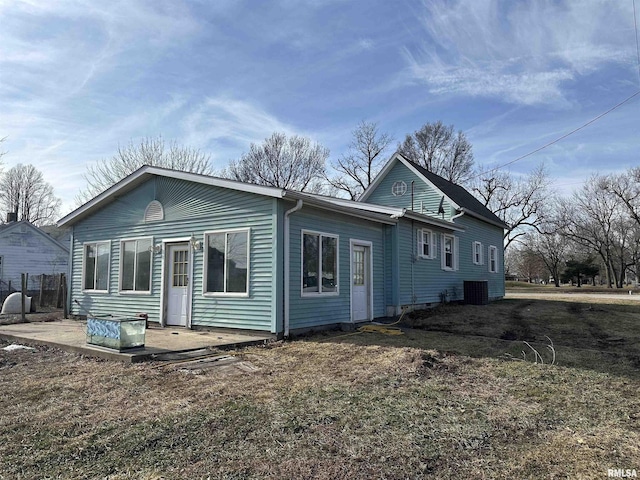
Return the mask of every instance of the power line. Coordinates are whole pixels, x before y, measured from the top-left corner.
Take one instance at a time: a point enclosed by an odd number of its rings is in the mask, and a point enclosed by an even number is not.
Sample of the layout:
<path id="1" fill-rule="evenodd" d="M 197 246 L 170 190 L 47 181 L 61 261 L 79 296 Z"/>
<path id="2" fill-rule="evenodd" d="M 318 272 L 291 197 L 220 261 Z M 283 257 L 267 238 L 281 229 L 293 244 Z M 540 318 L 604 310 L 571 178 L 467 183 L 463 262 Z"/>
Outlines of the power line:
<path id="1" fill-rule="evenodd" d="M 633 0 L 633 5 L 634 23 L 635 35 L 636 43 L 637 57 L 638 69 L 639 81 L 640 79 L 640 45 L 638 39 L 638 35 L 637 20 L 636 15 L 635 0 Z"/>
<path id="2" fill-rule="evenodd" d="M 640 90 L 639 90 L 633 94 L 614 106 L 585 123 L 580 126 L 548 143 L 541 146 L 532 151 L 506 163 L 493 168 L 471 178 L 477 178 L 478 176 L 493 172 L 522 160 L 540 151 L 549 147 L 574 134 L 592 124 L 598 120 L 622 106 L 640 94 Z"/>

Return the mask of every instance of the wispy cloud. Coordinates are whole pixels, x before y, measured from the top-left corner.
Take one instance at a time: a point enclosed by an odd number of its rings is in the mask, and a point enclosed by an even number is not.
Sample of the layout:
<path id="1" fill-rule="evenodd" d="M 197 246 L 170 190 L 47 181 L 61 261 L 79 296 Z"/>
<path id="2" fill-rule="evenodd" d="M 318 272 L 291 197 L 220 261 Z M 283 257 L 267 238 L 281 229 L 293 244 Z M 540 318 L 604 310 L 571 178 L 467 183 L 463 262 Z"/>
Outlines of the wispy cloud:
<path id="1" fill-rule="evenodd" d="M 423 1 L 424 13 L 421 24 L 426 37 L 421 46 L 403 49 L 407 67 L 405 74 L 412 81 L 426 84 L 431 93 L 465 95 L 475 97 L 497 98 L 509 103 L 527 105 L 564 103 L 568 101 L 565 88 L 579 77 L 593 73 L 614 63 L 632 68 L 635 46 L 631 5 L 626 3 L 595 0 L 580 2 L 561 2 L 549 0 L 530 2 L 459 0 L 452 2 L 441 0 Z"/>
<path id="2" fill-rule="evenodd" d="M 195 109 L 185 116 L 182 122 L 182 129 L 185 134 L 184 143 L 202 148 L 208 148 L 216 158 L 223 162 L 230 159 L 221 157 L 228 152 L 236 152 L 248 149 L 250 142 L 259 143 L 274 132 L 283 132 L 289 134 L 297 133 L 293 127 L 283 122 L 262 108 L 247 101 L 225 96 L 208 97 L 202 105 Z"/>

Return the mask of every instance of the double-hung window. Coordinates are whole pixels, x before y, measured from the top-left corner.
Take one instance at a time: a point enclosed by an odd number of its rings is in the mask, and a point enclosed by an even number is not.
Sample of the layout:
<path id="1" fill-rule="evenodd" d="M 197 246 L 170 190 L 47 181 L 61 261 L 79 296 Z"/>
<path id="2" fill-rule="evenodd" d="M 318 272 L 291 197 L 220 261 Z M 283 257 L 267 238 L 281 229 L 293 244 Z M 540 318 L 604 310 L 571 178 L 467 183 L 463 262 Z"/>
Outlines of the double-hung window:
<path id="1" fill-rule="evenodd" d="M 497 273 L 498 271 L 498 250 L 496 246 L 490 246 L 489 249 L 489 272 L 493 273 Z"/>
<path id="2" fill-rule="evenodd" d="M 110 259 L 110 253 L 111 245 L 109 241 L 104 242 L 84 243 L 83 262 L 83 290 L 108 292 L 109 269 Z"/>
<path id="3" fill-rule="evenodd" d="M 431 231 L 426 229 L 421 229 L 417 231 L 418 256 L 422 258 L 431 259 L 436 258 L 436 238 L 435 234 Z"/>
<path id="4" fill-rule="evenodd" d="M 453 271 L 458 270 L 458 240 L 455 236 L 443 234 L 442 237 L 442 245 L 441 266 L 443 270 L 448 270 Z"/>
<path id="5" fill-rule="evenodd" d="M 303 232 L 302 237 L 302 295 L 335 294 L 338 292 L 338 237 L 333 235 L 313 232 Z"/>
<path id="6" fill-rule="evenodd" d="M 121 241 L 120 246 L 120 292 L 144 292 L 149 293 L 151 290 L 151 256 L 152 237 L 126 240 Z"/>
<path id="7" fill-rule="evenodd" d="M 483 252 L 483 246 L 481 242 L 475 241 L 473 244 L 473 264 L 478 265 L 483 265 L 484 263 Z"/>
<path id="8" fill-rule="evenodd" d="M 249 243 L 250 231 L 247 229 L 205 233 L 205 260 L 204 293 L 238 295 L 243 296 L 249 293 Z"/>

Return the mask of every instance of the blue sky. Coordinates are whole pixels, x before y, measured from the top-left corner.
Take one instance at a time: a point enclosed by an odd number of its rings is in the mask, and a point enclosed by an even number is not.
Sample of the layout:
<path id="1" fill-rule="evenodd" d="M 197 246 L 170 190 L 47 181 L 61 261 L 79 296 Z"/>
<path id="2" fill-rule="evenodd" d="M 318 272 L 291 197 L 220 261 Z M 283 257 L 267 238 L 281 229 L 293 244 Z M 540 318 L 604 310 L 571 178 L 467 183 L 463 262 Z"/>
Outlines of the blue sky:
<path id="1" fill-rule="evenodd" d="M 593 118 L 640 89 L 632 0 L 536 1 L 345 1 L 337 0 L 297 1 L 134 1 L 0 0 L 0 137 L 8 137 L 2 145 L 4 169 L 19 163 L 31 163 L 41 169 L 64 203 L 64 213 L 72 208 L 87 164 L 112 156 L 118 147 L 146 136 L 158 136 L 209 152 L 216 168 L 220 168 L 275 131 L 306 135 L 330 148 L 332 159 L 341 156 L 350 140 L 350 133 L 361 120 L 373 121 L 399 141 L 426 122 L 442 121 L 464 131 L 473 144 L 476 163 L 491 167 L 503 164 L 554 139 Z M 516 174 L 524 174 L 543 160 L 559 191 L 569 192 L 591 173 L 617 172 L 638 164 L 640 96 L 590 126 L 543 151 L 509 167 Z"/>

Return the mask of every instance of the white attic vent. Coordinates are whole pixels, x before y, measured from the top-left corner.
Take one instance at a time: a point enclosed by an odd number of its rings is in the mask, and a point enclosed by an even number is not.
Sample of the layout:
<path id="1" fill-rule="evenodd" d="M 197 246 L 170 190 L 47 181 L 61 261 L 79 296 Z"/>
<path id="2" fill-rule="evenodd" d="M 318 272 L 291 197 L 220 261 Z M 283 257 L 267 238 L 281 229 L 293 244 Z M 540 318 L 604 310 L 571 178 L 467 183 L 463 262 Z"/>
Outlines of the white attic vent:
<path id="1" fill-rule="evenodd" d="M 156 200 L 152 200 L 148 205 L 145 210 L 144 217 L 144 222 L 146 223 L 156 221 L 160 221 L 164 219 L 164 212 L 162 204 Z"/>
<path id="2" fill-rule="evenodd" d="M 392 194 L 395 196 L 402 196 L 406 193 L 407 189 L 407 184 L 403 181 L 396 181 L 392 186 Z"/>

